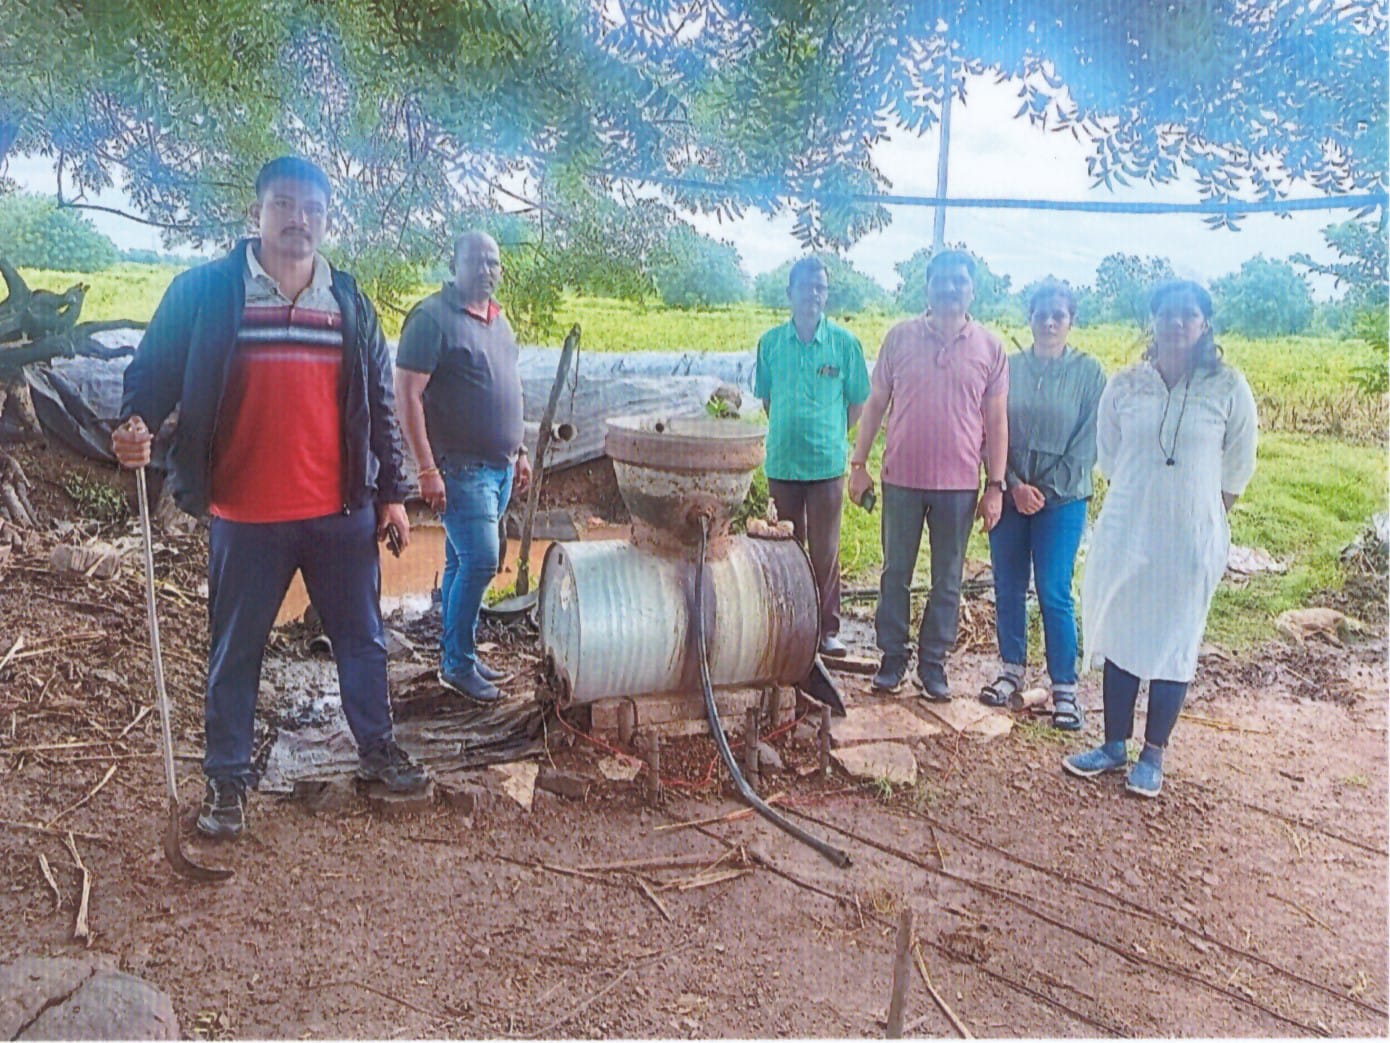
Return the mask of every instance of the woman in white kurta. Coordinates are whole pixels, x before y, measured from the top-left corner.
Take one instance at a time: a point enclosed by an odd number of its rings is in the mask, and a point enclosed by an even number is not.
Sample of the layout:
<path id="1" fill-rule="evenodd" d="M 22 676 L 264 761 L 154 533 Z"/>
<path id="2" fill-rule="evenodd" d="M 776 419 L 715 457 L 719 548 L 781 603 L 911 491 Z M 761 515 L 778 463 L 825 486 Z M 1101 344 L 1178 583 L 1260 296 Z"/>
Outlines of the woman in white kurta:
<path id="1" fill-rule="evenodd" d="M 1162 787 L 1162 756 L 1194 672 L 1211 599 L 1224 571 L 1229 545 L 1228 511 L 1254 472 L 1257 431 L 1256 405 L 1244 376 L 1222 361 L 1211 332 L 1212 298 L 1195 282 L 1171 282 L 1158 287 L 1149 301 L 1154 340 L 1143 361 L 1113 376 L 1101 398 L 1098 419 L 1098 463 L 1110 483 L 1092 539 L 1082 581 L 1084 646 L 1087 663 L 1104 662 L 1103 694 L 1106 742 L 1101 747 L 1064 759 L 1066 771 L 1085 778 L 1124 768 L 1140 679 L 1150 681 L 1145 746 L 1127 779 L 1128 791 L 1155 797 Z"/>

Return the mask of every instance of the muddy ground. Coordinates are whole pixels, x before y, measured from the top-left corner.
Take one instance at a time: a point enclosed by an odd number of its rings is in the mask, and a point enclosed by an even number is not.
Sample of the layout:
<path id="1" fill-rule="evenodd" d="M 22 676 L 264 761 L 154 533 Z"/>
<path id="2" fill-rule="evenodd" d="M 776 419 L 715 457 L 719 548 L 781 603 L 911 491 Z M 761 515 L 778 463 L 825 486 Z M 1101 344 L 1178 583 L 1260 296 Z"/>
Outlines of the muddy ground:
<path id="1" fill-rule="evenodd" d="M 79 878 L 60 834 L 69 829 L 91 874 L 90 947 L 170 992 L 185 1034 L 221 1037 L 622 1036 L 737 1037 L 882 1035 L 900 909 L 912 908 L 923 967 L 944 1003 L 974 1035 L 989 1036 L 1387 1034 L 1387 683 L 1383 637 L 1341 649 L 1321 642 L 1206 658 L 1169 755 L 1166 791 L 1155 803 L 1127 797 L 1118 778 L 1087 784 L 1062 776 L 1059 758 L 1101 732 L 1097 677 L 1083 684 L 1088 730 L 1076 740 L 1025 720 L 990 742 L 942 732 L 914 745 L 922 781 L 896 790 L 812 774 L 816 743 L 803 726 L 773 740 L 789 770 L 763 780 L 801 824 L 848 850 L 854 863 L 843 870 L 756 818 L 671 830 L 674 823 L 715 818 L 739 807 L 722 768 L 700 788 L 714 753 L 708 738 L 667 745 L 665 804 L 648 808 L 637 783 L 607 782 L 596 768 L 604 750 L 553 726 L 546 760 L 595 781 L 582 801 L 539 792 L 529 813 L 504 796 L 385 818 L 360 798 L 315 814 L 301 802 L 252 795 L 250 835 L 232 846 L 185 840 L 191 855 L 237 870 L 229 883 L 198 887 L 173 877 L 159 852 L 164 796 L 138 564 L 133 555 L 113 580 L 52 572 L 50 547 L 75 531 L 32 533 L 0 567 L 0 660 L 23 637 L 0 677 L 0 958 L 71 954 Z M 185 806 L 199 800 L 204 617 L 201 534 L 159 536 L 160 601 Z M 96 500 L 79 504 L 62 486 L 72 472 L 106 483 L 112 475 L 53 450 L 21 450 L 45 524 L 82 521 Z M 974 602 L 965 647 L 950 663 L 959 698 L 986 679 L 989 605 Z M 910 984 L 906 1016 L 912 1035 L 955 1035 L 919 976 Z M 849 629 L 859 654 L 871 654 L 867 604 Z M 864 678 L 842 678 L 853 704 L 870 704 Z M 290 630 L 276 641 L 275 655 L 296 656 L 302 636 Z M 676 862 L 625 872 L 611 863 L 647 859 Z M 523 660 L 527 649 L 505 639 L 495 656 Z M 43 880 L 39 855 L 53 867 L 62 903 Z M 135 531 L 118 520 L 100 530 L 108 538 Z"/>

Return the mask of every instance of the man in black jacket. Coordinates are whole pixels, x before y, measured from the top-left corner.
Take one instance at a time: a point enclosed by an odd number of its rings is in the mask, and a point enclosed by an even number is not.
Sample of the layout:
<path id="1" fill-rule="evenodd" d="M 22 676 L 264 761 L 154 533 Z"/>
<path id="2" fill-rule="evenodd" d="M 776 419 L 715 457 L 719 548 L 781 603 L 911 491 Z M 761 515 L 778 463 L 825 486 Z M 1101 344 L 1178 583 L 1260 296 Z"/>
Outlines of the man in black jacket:
<path id="1" fill-rule="evenodd" d="M 255 707 L 265 642 L 295 571 L 299 569 L 335 652 L 343 709 L 360 750 L 358 776 L 402 793 L 422 789 L 429 778 L 394 741 L 387 688 L 384 628 L 380 612 L 378 541 L 393 527 L 404 545 L 409 539 L 400 433 L 394 411 L 392 368 L 374 310 L 348 274 L 333 269 L 317 251 L 328 229 L 331 189 L 323 170 L 299 157 L 282 157 L 261 168 L 251 215 L 260 237 L 240 242 L 227 256 L 179 275 L 167 290 L 124 377 L 123 423 L 113 435 L 113 448 L 123 467 L 147 465 L 153 432 L 179 406 L 169 478 L 176 501 L 191 514 L 210 513 L 209 568 L 210 645 L 205 717 L 207 787 L 197 826 L 210 837 L 235 837 L 244 829 Z"/>

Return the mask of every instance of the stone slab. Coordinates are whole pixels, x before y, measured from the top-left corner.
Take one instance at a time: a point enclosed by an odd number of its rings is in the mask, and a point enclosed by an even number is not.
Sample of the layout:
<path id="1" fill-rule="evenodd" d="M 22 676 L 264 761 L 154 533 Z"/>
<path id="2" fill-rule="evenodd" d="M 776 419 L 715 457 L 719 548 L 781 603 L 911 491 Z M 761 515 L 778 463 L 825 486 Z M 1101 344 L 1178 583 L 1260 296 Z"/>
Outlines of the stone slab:
<path id="1" fill-rule="evenodd" d="M 846 746 L 862 742 L 922 738 L 941 733 L 941 725 L 915 714 L 905 706 L 894 703 L 876 703 L 867 705 L 848 707 L 844 718 L 831 718 L 831 741 L 837 746 Z"/>
<path id="2" fill-rule="evenodd" d="M 987 741 L 1009 734 L 1014 726 L 1014 721 L 1010 716 L 1000 713 L 989 713 L 965 728 L 965 734 L 971 737 Z"/>
<path id="3" fill-rule="evenodd" d="M 536 785 L 538 789 L 573 800 L 583 800 L 587 797 L 591 784 L 590 780 L 574 773 L 542 766 L 536 780 Z"/>
<path id="4" fill-rule="evenodd" d="M 917 778 L 917 767 L 916 760 L 910 748 L 902 743 L 888 742 L 873 742 L 853 746 L 832 752 L 832 757 L 841 768 L 853 777 L 869 781 L 885 780 L 896 785 L 914 785 Z"/>
<path id="5" fill-rule="evenodd" d="M 487 772 L 497 780 L 503 793 L 529 812 L 533 805 L 539 765 L 532 761 L 522 761 L 511 763 L 492 765 L 487 768 Z"/>
<path id="6" fill-rule="evenodd" d="M 994 714 L 993 710 L 972 698 L 958 698 L 946 703 L 935 703 L 921 700 L 922 707 L 929 713 L 954 732 L 962 732 L 983 718 Z"/>
<path id="7" fill-rule="evenodd" d="M 180 1036 L 177 1018 L 168 995 L 139 978 L 116 970 L 99 970 L 88 978 L 66 1000 L 45 1010 L 15 1038 L 22 1040 L 178 1040 Z"/>
<path id="8" fill-rule="evenodd" d="M 0 1039 L 11 1040 L 46 1007 L 73 993 L 100 965 L 89 959 L 22 957 L 0 967 Z"/>

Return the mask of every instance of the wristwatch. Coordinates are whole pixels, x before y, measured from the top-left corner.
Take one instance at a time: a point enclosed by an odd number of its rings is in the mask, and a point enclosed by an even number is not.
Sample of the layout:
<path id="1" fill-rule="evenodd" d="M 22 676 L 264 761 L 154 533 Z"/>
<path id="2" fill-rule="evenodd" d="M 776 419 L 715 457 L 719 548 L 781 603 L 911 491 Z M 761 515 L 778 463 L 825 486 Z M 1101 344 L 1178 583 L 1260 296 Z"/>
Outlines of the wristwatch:
<path id="1" fill-rule="evenodd" d="M 1005 482 L 1001 479 L 994 480 L 988 480 L 985 484 L 985 491 L 995 486 L 1002 495 L 1006 490 Z"/>

